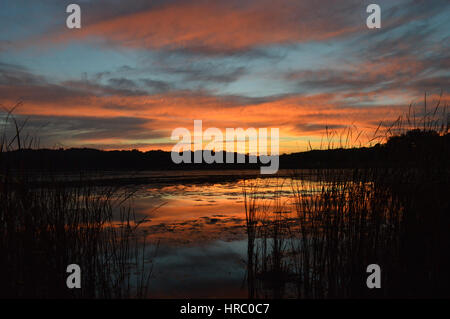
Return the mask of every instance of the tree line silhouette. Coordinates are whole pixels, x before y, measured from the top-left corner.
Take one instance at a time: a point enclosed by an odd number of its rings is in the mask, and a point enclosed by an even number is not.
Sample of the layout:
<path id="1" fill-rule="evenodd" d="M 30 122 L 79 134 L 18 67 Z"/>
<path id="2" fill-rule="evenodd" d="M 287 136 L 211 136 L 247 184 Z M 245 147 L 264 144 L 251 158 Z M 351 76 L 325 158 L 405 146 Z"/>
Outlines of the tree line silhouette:
<path id="1" fill-rule="evenodd" d="M 390 137 L 387 142 L 368 147 L 315 150 L 280 155 L 280 169 L 323 168 L 363 168 L 386 167 L 419 167 L 423 165 L 433 165 L 445 162 L 449 157 L 449 146 L 450 138 L 448 133 L 441 135 L 431 130 L 427 131 L 415 129 L 400 135 Z M 259 169 L 262 165 L 258 157 L 256 164 L 249 163 L 249 156 L 245 155 L 245 163 L 237 163 L 237 153 L 233 154 L 235 163 L 193 163 L 194 153 L 191 151 L 191 163 L 175 164 L 171 158 L 171 152 L 158 150 L 144 152 L 137 150 L 122 150 L 108 151 L 86 148 L 70 148 L 68 149 L 23 149 L 6 152 L 0 157 L 0 165 L 7 168 L 69 171 L 86 170 L 155 170 L 230 169 Z"/>

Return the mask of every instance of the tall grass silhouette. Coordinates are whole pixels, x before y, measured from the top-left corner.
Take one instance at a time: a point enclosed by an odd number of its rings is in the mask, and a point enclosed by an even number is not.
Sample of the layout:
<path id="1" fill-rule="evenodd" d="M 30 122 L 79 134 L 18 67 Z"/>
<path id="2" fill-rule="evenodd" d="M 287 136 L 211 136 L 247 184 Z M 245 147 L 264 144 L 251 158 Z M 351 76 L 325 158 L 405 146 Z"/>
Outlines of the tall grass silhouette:
<path id="1" fill-rule="evenodd" d="M 79 183 L 80 187 L 69 187 L 50 170 L 38 173 L 20 169 L 20 163 L 14 163 L 14 170 L 7 162 L 0 170 L 0 297 L 5 298 L 136 298 L 147 296 L 150 277 L 152 256 L 145 242 L 145 237 L 139 231 L 139 225 L 145 220 L 137 220 L 131 208 L 127 203 L 133 193 L 116 187 L 98 187 L 87 178 L 80 177 Z M 5 112 L 3 119 L 3 133 L 0 139 L 0 158 L 5 152 L 37 146 L 36 140 L 27 135 L 22 138 L 22 131 L 26 122 L 20 124 L 12 114 L 17 106 Z M 68 289 L 66 285 L 66 267 L 70 264 L 77 264 L 81 267 L 82 289 Z M 8 133 L 12 125 L 14 134 L 10 135 Z M 38 183 L 45 179 L 45 184 Z"/>
<path id="2" fill-rule="evenodd" d="M 440 105 L 440 99 L 430 111 L 426 105 L 419 121 L 411 107 L 406 115 L 389 125 L 379 124 L 371 141 L 379 143 L 376 147 L 386 161 L 374 168 L 356 169 L 317 169 L 306 173 L 302 171 L 293 172 L 289 189 L 292 200 L 281 208 L 277 193 L 269 203 L 258 196 L 257 185 L 247 186 L 244 191 L 246 204 L 248 240 L 249 244 L 248 267 L 249 296 L 272 298 L 290 297 L 299 298 L 333 298 L 448 297 L 450 257 L 450 210 L 448 197 L 449 183 L 449 140 L 447 107 Z M 382 289 L 369 289 L 366 285 L 366 267 L 370 264 L 379 264 L 382 270 Z M 328 149 L 332 149 L 337 134 L 327 132 Z M 314 175 L 314 184 L 308 177 Z M 349 145 L 348 141 L 337 145 Z M 279 213 L 288 210 L 288 215 Z M 347 133 L 348 138 L 353 134 Z"/>

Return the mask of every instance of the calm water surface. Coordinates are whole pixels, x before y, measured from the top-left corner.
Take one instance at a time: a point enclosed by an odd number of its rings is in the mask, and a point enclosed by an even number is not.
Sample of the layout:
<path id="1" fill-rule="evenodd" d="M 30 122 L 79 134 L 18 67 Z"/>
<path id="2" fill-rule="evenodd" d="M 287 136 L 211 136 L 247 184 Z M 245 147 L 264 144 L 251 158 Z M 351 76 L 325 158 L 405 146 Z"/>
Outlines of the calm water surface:
<path id="1" fill-rule="evenodd" d="M 147 173 L 151 178 L 147 184 L 139 185 L 131 204 L 139 218 L 149 219 L 142 227 L 147 233 L 147 242 L 160 244 L 153 260 L 153 269 L 150 289 L 151 297 L 160 298 L 188 298 L 247 297 L 246 279 L 247 240 L 245 230 L 245 214 L 243 188 L 257 185 L 256 191 L 261 200 L 270 203 L 275 193 L 285 209 L 289 211 L 292 207 L 291 185 L 299 181 L 290 177 L 290 172 L 281 172 L 280 176 L 265 178 L 256 177 L 254 171 L 206 172 L 183 172 L 179 176 L 165 173 Z M 229 181 L 219 182 L 221 176 Z M 219 177 L 211 181 L 211 176 Z M 315 182 L 307 182 L 311 185 Z"/>

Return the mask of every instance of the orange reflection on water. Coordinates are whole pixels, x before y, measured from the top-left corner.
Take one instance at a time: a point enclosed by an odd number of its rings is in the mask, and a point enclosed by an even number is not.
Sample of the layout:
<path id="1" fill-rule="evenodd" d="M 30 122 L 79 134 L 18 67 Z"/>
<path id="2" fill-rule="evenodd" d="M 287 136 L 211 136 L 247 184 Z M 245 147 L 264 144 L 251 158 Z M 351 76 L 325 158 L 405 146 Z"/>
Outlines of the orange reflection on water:
<path id="1" fill-rule="evenodd" d="M 273 207 L 275 198 L 281 210 L 287 213 L 293 213 L 294 199 L 292 195 L 292 189 L 293 179 L 275 177 L 273 178 L 257 178 L 220 183 L 179 184 L 162 186 L 158 185 L 147 185 L 137 192 L 133 205 L 139 218 L 145 218 L 149 221 L 143 224 L 149 239 L 158 240 L 167 240 L 182 243 L 192 243 L 198 241 L 213 240 L 218 239 L 227 241 L 245 238 L 245 225 L 244 188 L 252 190 L 252 196 L 257 196 L 260 204 Z M 308 189 L 312 188 L 314 182 L 309 182 Z"/>

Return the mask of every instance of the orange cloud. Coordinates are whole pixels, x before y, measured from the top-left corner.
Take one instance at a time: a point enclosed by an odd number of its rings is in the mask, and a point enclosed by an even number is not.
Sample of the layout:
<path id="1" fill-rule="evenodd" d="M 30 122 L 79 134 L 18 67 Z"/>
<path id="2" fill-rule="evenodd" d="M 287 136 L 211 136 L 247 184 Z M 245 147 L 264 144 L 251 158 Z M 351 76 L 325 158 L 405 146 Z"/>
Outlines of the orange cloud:
<path id="1" fill-rule="evenodd" d="M 342 94 L 330 93 L 305 96 L 299 95 L 282 97 L 255 102 L 248 101 L 244 102 L 232 97 L 178 92 L 155 95 L 137 96 L 89 96 L 82 98 L 65 99 L 64 103 L 44 101 L 26 102 L 17 112 L 31 117 L 40 115 L 66 117 L 97 117 L 101 119 L 128 117 L 150 120 L 138 127 L 144 132 L 149 131 L 159 132 L 161 138 L 150 139 L 129 136 L 117 137 L 113 139 L 89 137 L 76 141 L 76 145 L 122 144 L 125 149 L 127 144 L 133 145 L 147 144 L 140 149 L 161 148 L 170 150 L 170 137 L 172 130 L 178 127 L 185 127 L 192 131 L 194 119 L 202 120 L 204 128 L 215 127 L 224 130 L 229 127 L 279 128 L 281 140 L 280 144 L 281 152 L 293 152 L 307 149 L 309 139 L 314 146 L 318 146 L 319 141 L 325 134 L 325 127 L 341 131 L 352 124 L 370 136 L 382 119 L 386 122 L 394 120 L 407 109 L 407 105 L 376 105 L 361 107 L 347 106 L 342 100 L 349 97 Z M 356 96 L 360 100 L 363 96 L 363 92 Z M 124 105 L 121 107 L 110 107 L 110 105 Z"/>
<path id="2" fill-rule="evenodd" d="M 89 38 L 104 39 L 106 43 L 112 43 L 131 48 L 169 49 L 184 48 L 203 51 L 216 51 L 223 52 L 241 50 L 264 45 L 283 43 L 289 43 L 313 40 L 321 40 L 351 32 L 356 31 L 356 27 L 341 19 L 335 17 L 331 19 L 329 15 L 337 12 L 327 12 L 315 3 L 287 0 L 277 2 L 262 0 L 252 4 L 246 3 L 233 4 L 227 1 L 210 2 L 212 1 L 181 2 L 141 12 L 113 18 L 89 25 L 85 25 L 79 30 L 72 30 L 50 36 L 46 42 L 63 42 L 75 39 L 84 39 Z"/>

